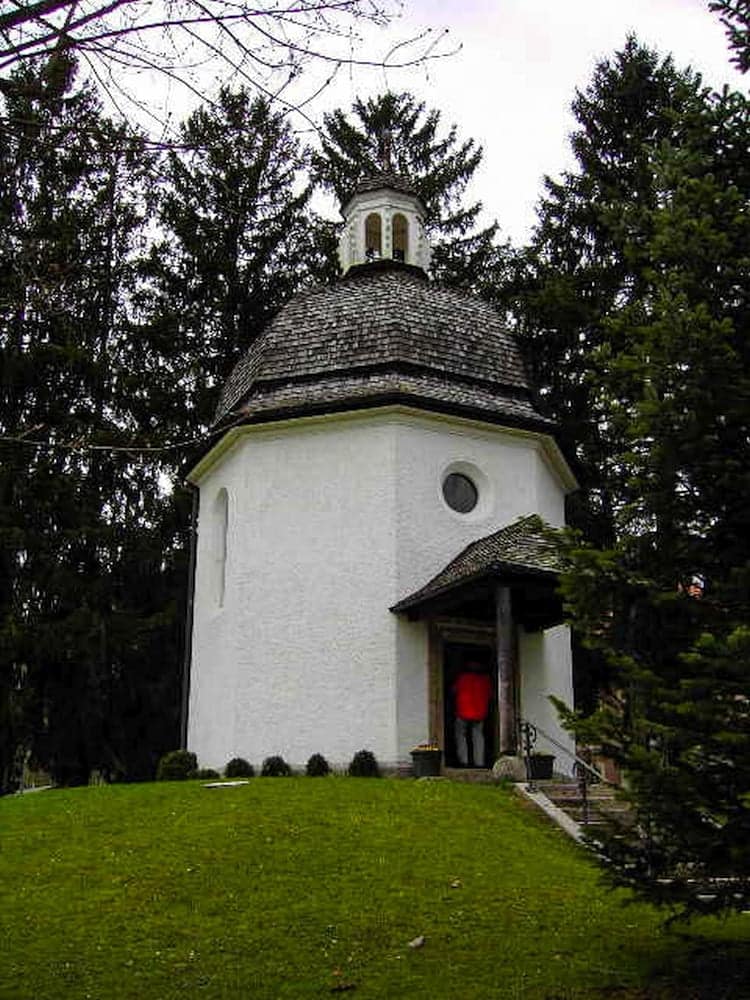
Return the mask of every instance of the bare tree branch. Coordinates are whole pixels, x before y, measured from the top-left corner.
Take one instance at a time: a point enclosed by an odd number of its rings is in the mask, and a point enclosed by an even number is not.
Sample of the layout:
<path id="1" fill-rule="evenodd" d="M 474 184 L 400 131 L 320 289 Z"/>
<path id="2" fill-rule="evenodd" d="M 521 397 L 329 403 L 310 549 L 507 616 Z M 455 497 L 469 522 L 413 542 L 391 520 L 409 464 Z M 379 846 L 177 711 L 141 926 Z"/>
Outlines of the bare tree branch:
<path id="1" fill-rule="evenodd" d="M 16 10 L 5 14 L 0 13 L 0 32 L 4 32 L 33 20 L 38 20 L 63 8 L 73 6 L 77 0 L 41 0 L 37 3 L 23 5 L 18 1 Z"/>
<path id="2" fill-rule="evenodd" d="M 286 100 L 279 95 L 312 63 L 329 64 L 321 87 L 319 78 L 311 82 L 311 95 L 323 91 L 342 65 L 396 70 L 452 54 L 442 49 L 442 35 L 422 33 L 399 42 L 382 58 L 358 54 L 356 26 L 360 24 L 387 25 L 398 8 L 398 0 L 254 0 L 125 0 L 9 0 L 14 9 L 0 13 L 0 74 L 8 74 L 16 66 L 30 59 L 51 58 L 58 52 L 80 56 L 115 108 L 120 105 L 113 92 L 118 89 L 129 102 L 145 110 L 139 73 L 160 74 L 168 81 L 204 98 L 208 80 L 212 88 L 237 76 L 288 110 L 299 109 L 303 119 L 312 120 L 300 109 L 313 98 L 309 96 Z M 8 94 L 14 85 L 7 75 L 0 75 L 0 90 Z M 118 67 L 117 81 L 111 68 Z M 158 120 L 150 107 L 149 116 Z"/>

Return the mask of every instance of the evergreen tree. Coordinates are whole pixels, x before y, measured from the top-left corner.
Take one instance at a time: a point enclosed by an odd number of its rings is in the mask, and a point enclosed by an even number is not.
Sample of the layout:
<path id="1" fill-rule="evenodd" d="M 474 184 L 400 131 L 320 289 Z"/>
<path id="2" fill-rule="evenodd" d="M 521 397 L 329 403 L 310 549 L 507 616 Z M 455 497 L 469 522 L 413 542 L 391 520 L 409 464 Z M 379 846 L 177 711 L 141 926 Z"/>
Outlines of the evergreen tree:
<path id="1" fill-rule="evenodd" d="M 709 8 L 713 11 L 720 14 L 720 19 L 726 30 L 733 56 L 732 60 L 741 72 L 746 73 L 750 67 L 750 11 L 746 0 L 709 0 Z"/>
<path id="2" fill-rule="evenodd" d="M 469 288 L 491 299 L 497 294 L 498 277 L 505 267 L 508 248 L 497 243 L 498 227 L 496 223 L 482 229 L 476 229 L 482 206 L 479 202 L 464 206 L 463 199 L 467 188 L 482 159 L 482 150 L 470 139 L 460 142 L 455 124 L 444 132 L 439 109 L 428 110 L 410 94 L 387 92 L 374 98 L 354 101 L 350 117 L 340 108 L 324 116 L 320 151 L 312 155 L 314 179 L 344 204 L 361 178 L 383 171 L 385 165 L 410 180 L 426 208 L 426 228 L 433 245 L 432 271 L 437 280 L 449 285 Z M 335 260 L 335 233 L 330 233 L 330 259 Z"/>
<path id="3" fill-rule="evenodd" d="M 18 73 L 5 99 L 7 117 L 18 126 L 0 138 L 0 385 L 0 519 L 2 574 L 0 589 L 0 662 L 4 715 L 11 727 L 3 742 L 3 787 L 11 784 L 21 758 L 29 752 L 61 782 L 82 782 L 96 767 L 106 774 L 128 774 L 141 752 L 120 693 L 136 681 L 130 670 L 139 667 L 147 685 L 169 689 L 176 677 L 175 617 L 168 568 L 170 539 L 164 539 L 156 466 L 110 449 L 149 432 L 132 403 L 145 397 L 138 347 L 132 343 L 129 304 L 136 283 L 135 262 L 144 233 L 150 162 L 138 139 L 105 119 L 90 89 L 73 89 L 74 65 L 70 62 L 56 89 L 36 87 L 37 70 L 29 66 Z M 174 720 L 168 708 L 161 721 L 168 747 L 175 744 Z M 29 448 L 27 440 L 44 442 Z"/>
<path id="4" fill-rule="evenodd" d="M 182 126 L 180 147 L 168 153 L 160 199 L 160 224 L 167 235 L 152 252 L 149 272 L 152 285 L 152 321 L 164 343 L 173 343 L 182 361 L 183 376 L 169 387 L 179 398 L 175 400 L 176 434 L 184 436 L 186 429 L 207 427 L 217 402 L 217 390 L 236 361 L 285 301 L 319 268 L 319 232 L 314 218 L 307 209 L 311 190 L 304 182 L 305 155 L 281 114 L 271 111 L 266 101 L 253 98 L 247 90 L 222 90 L 216 106 L 196 110 Z"/>
<path id="5" fill-rule="evenodd" d="M 628 295 L 615 302 L 604 320 L 602 340 L 587 357 L 595 409 L 606 418 L 613 501 L 613 541 L 606 549 L 571 546 L 564 593 L 576 627 L 608 663 L 619 698 L 585 721 L 571 719 L 579 734 L 601 742 L 626 773 L 636 824 L 612 828 L 599 849 L 614 880 L 681 914 L 747 909 L 750 896 L 750 517 L 746 500 L 750 486 L 750 344 L 748 324 L 748 262 L 750 258 L 750 171 L 747 164 L 748 104 L 743 96 L 726 92 L 685 105 L 674 117 L 670 135 L 644 147 L 652 197 L 622 202 L 623 257 L 639 265 Z"/>
<path id="6" fill-rule="evenodd" d="M 539 394 L 539 404 L 558 423 L 560 444 L 573 463 L 581 488 L 568 501 L 567 522 L 583 530 L 588 539 L 607 547 L 614 539 L 620 468 L 611 457 L 621 449 L 615 439 L 617 431 L 600 399 L 592 358 L 602 345 L 611 343 L 617 333 L 607 324 L 612 313 L 648 287 L 647 261 L 641 244 L 630 231 L 625 211 L 630 205 L 653 207 L 657 201 L 650 152 L 678 132 L 680 115 L 701 104 L 703 91 L 699 78 L 629 37 L 622 50 L 598 64 L 587 87 L 576 93 L 572 108 L 578 126 L 570 138 L 578 166 L 557 180 L 545 178 L 545 191 L 538 208 L 538 223 L 530 245 L 517 255 L 510 294 L 526 365 Z M 596 652 L 581 647 L 574 632 L 576 705 L 593 709 L 599 688 L 607 683 L 608 667 Z"/>
<path id="7" fill-rule="evenodd" d="M 592 353 L 615 335 L 606 324 L 611 312 L 640 293 L 647 284 L 646 262 L 638 241 L 631 237 L 623 210 L 633 203 L 646 207 L 656 204 L 650 150 L 674 136 L 680 115 L 701 101 L 700 79 L 688 71 L 677 71 L 670 58 L 663 59 L 630 36 L 623 49 L 597 66 L 589 86 L 576 94 L 572 107 L 578 126 L 570 138 L 577 163 L 576 170 L 564 173 L 559 181 L 545 178 L 546 190 L 538 209 L 538 223 L 531 244 L 517 261 L 516 312 L 521 343 L 532 379 L 550 416 L 558 422 L 563 449 L 575 458 L 582 489 L 573 499 L 568 518 L 604 543 L 612 538 L 613 495 L 611 427 L 606 414 L 597 408 L 596 383 L 590 364 Z"/>

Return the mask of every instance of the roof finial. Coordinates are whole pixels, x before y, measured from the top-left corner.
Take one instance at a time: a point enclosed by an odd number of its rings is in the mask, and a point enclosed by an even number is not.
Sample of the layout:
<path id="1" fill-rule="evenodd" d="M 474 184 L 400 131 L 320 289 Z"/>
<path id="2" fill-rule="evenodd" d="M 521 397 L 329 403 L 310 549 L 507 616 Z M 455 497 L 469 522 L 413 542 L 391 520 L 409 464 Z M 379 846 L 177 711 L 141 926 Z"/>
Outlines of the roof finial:
<path id="1" fill-rule="evenodd" d="M 390 173 L 393 171 L 392 158 L 392 135 L 390 129 L 384 129 L 381 134 L 380 149 L 381 168 L 384 173 Z"/>

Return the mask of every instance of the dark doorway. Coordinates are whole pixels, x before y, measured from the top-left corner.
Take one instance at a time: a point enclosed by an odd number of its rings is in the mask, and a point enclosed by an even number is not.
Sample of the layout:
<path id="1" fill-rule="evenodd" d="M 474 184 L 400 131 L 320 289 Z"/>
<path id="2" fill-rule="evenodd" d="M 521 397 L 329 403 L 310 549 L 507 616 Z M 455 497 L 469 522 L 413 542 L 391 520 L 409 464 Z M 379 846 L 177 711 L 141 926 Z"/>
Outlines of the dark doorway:
<path id="1" fill-rule="evenodd" d="M 446 641 L 443 645 L 443 743 L 445 764 L 449 767 L 465 767 L 486 768 L 491 767 L 497 756 L 497 679 L 495 658 L 492 647 L 488 644 Z M 477 667 L 476 672 L 489 678 L 489 701 L 485 719 L 468 726 L 457 724 L 457 698 L 459 677 L 473 666 Z"/>

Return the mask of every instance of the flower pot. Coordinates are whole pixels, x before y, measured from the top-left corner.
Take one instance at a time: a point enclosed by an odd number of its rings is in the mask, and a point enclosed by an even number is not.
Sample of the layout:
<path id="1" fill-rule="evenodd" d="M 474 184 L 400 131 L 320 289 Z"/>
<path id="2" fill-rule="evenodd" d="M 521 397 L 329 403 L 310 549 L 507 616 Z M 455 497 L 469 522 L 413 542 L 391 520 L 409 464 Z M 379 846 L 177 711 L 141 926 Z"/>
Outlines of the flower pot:
<path id="1" fill-rule="evenodd" d="M 414 775 L 416 777 L 432 777 L 440 775 L 442 756 L 442 751 L 439 749 L 413 749 L 411 753 Z"/>
<path id="2" fill-rule="evenodd" d="M 530 774 L 529 776 L 531 780 L 550 780 L 553 776 L 553 765 L 555 758 L 553 754 L 546 754 L 539 753 L 531 755 L 529 759 L 530 765 Z"/>

